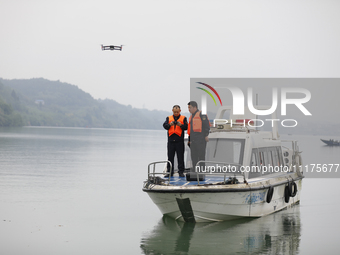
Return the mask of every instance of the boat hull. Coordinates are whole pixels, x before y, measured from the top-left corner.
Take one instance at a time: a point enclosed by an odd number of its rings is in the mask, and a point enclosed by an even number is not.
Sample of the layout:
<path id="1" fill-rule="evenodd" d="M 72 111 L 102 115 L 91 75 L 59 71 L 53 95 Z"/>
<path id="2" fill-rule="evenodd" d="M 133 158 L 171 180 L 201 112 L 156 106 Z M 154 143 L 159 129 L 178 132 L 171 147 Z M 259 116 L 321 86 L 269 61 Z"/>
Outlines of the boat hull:
<path id="1" fill-rule="evenodd" d="M 209 222 L 233 220 L 244 217 L 259 217 L 270 214 L 288 207 L 299 202 L 302 185 L 302 178 L 295 181 L 298 191 L 294 197 L 289 197 L 289 201 L 285 203 L 285 189 L 288 182 L 278 185 L 274 185 L 273 195 L 270 203 L 266 203 L 268 186 L 244 188 L 234 188 L 236 187 L 217 189 L 181 189 L 174 190 L 168 189 L 143 189 L 157 206 L 163 215 L 166 215 L 176 220 L 190 222 Z"/>
<path id="2" fill-rule="evenodd" d="M 340 142 L 339 141 L 329 140 L 319 139 L 327 145 L 330 146 L 340 146 Z"/>

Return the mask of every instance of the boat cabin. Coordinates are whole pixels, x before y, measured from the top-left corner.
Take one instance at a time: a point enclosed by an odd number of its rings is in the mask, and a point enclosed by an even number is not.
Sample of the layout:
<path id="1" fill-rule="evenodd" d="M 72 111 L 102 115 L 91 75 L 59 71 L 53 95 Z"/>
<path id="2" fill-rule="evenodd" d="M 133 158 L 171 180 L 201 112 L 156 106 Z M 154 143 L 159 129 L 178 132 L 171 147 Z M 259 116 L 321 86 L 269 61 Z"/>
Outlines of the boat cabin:
<path id="1" fill-rule="evenodd" d="M 295 170 L 291 165 L 301 164 L 301 158 L 297 157 L 299 149 L 296 141 L 290 141 L 280 140 L 277 129 L 277 123 L 273 122 L 272 131 L 261 131 L 256 128 L 254 123 L 257 116 L 249 112 L 244 116 L 239 116 L 229 113 L 229 119 L 222 119 L 228 109 L 231 113 L 231 107 L 224 106 L 220 108 L 217 114 L 210 132 L 206 150 L 206 157 L 204 162 L 199 162 L 199 166 L 194 166 L 195 171 L 207 175 L 216 175 L 225 176 L 225 178 L 237 178 L 240 182 L 252 179 L 266 178 L 273 176 L 282 175 Z M 186 145 L 185 157 L 186 168 L 189 172 L 193 167 L 191 163 L 190 150 Z M 275 112 L 271 118 L 276 119 Z M 175 160 L 175 172 L 176 168 L 177 159 Z M 261 109 L 268 109 L 265 105 Z"/>

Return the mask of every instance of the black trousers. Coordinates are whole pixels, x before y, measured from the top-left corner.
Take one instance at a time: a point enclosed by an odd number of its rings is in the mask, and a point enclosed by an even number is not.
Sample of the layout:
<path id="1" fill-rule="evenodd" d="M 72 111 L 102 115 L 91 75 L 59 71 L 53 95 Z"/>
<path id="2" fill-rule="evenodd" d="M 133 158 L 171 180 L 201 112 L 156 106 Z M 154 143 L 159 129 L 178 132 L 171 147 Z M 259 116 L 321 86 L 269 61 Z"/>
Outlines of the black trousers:
<path id="1" fill-rule="evenodd" d="M 171 174 L 175 173 L 174 172 L 174 159 L 175 153 L 176 153 L 178 161 L 178 167 L 179 173 L 183 173 L 185 169 L 184 164 L 184 152 L 185 148 L 184 145 L 184 141 L 168 141 L 168 161 L 170 161 L 172 165 Z M 169 173 L 170 167 L 168 163 L 168 165 L 167 168 Z"/>
<path id="2" fill-rule="evenodd" d="M 195 172 L 195 168 L 198 161 L 205 160 L 206 144 L 208 143 L 204 140 L 206 139 L 200 139 L 198 140 L 194 140 L 190 142 L 191 157 L 192 161 L 192 166 L 193 166 L 191 170 L 193 172 Z M 203 164 L 201 164 L 199 165 L 203 167 L 205 166 L 204 162 Z"/>

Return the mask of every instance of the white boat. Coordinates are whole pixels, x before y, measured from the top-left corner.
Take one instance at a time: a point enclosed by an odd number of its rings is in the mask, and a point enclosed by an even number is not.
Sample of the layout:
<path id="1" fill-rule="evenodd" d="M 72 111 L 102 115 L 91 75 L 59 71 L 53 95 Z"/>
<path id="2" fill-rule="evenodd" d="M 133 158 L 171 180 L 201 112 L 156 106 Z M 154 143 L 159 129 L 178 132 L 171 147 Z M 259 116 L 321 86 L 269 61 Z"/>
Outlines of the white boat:
<path id="1" fill-rule="evenodd" d="M 147 193 L 163 214 L 180 221 L 191 222 L 209 222 L 231 220 L 243 217 L 259 217 L 267 215 L 291 206 L 299 202 L 302 186 L 303 173 L 301 168 L 302 162 L 298 146 L 296 141 L 284 141 L 280 139 L 275 121 L 271 131 L 259 131 L 249 125 L 248 117 L 240 122 L 239 116 L 230 114 L 230 119 L 227 124 L 222 118 L 227 110 L 231 111 L 231 107 L 223 107 L 218 110 L 215 120 L 215 127 L 211 128 L 206 153 L 206 161 L 197 164 L 205 163 L 205 167 L 196 166 L 196 170 L 200 169 L 201 173 L 205 173 L 205 179 L 201 181 L 198 177 L 189 181 L 176 175 L 165 179 L 158 176 L 163 174 L 162 170 L 157 172 L 157 168 L 168 161 L 151 162 L 148 167 L 148 179 L 144 182 L 143 191 Z M 272 119 L 276 119 L 276 114 L 272 113 Z M 290 146 L 284 146 L 285 142 L 289 142 Z M 268 107 L 262 106 L 257 108 L 268 109 Z M 256 115 L 249 119 L 256 119 Z M 231 121 L 235 124 L 230 125 Z"/>

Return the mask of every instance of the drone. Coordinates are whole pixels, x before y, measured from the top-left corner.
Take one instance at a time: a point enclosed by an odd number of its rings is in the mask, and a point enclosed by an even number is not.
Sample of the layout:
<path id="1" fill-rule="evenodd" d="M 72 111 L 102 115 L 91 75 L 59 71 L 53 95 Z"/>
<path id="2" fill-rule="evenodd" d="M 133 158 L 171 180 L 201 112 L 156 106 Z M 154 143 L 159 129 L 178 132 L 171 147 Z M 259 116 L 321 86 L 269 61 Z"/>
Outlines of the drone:
<path id="1" fill-rule="evenodd" d="M 123 45 L 117 46 L 113 45 L 105 46 L 101 45 L 102 50 L 118 50 L 122 51 L 122 49 Z"/>

